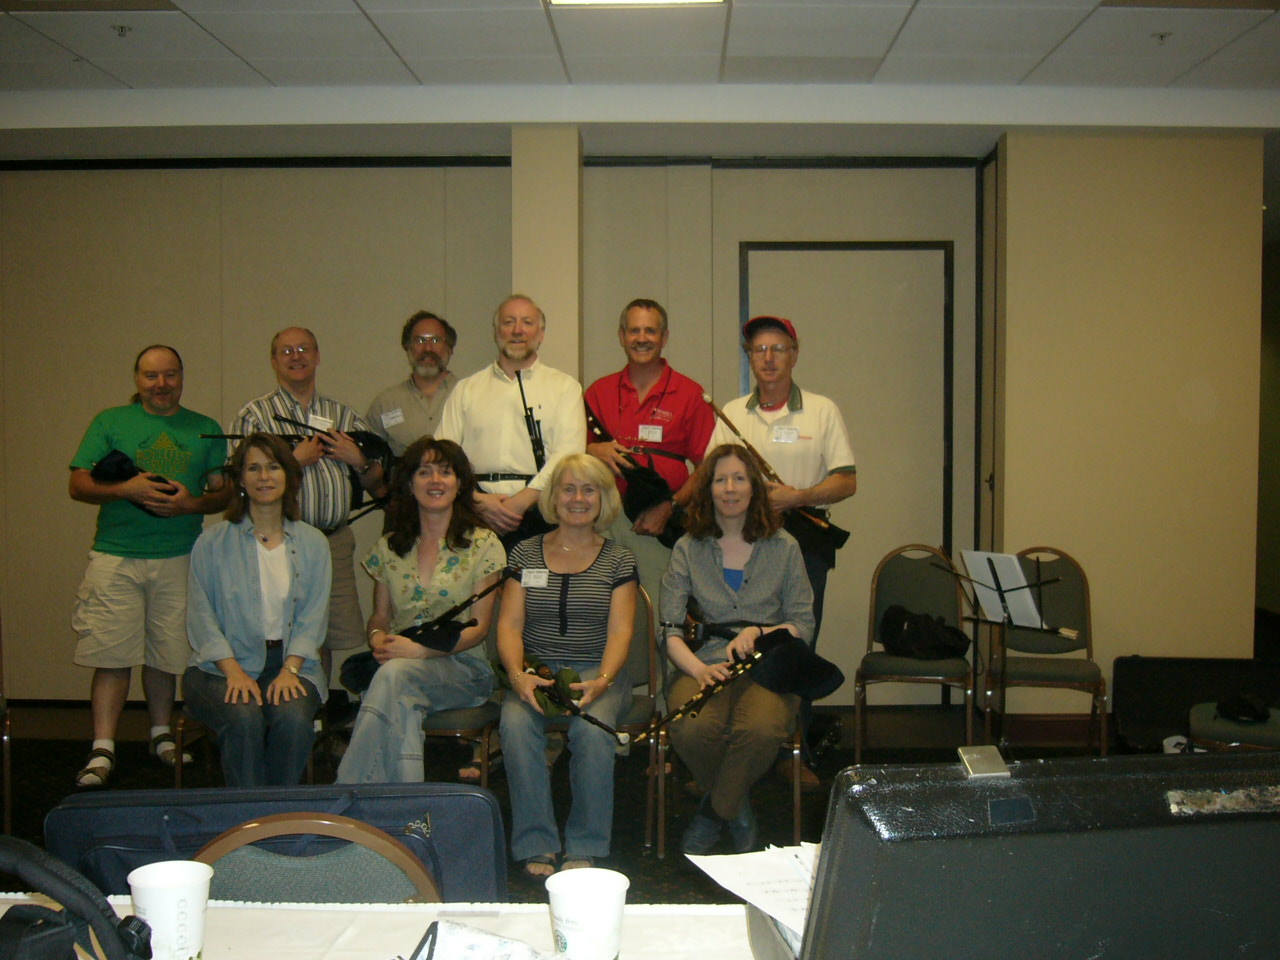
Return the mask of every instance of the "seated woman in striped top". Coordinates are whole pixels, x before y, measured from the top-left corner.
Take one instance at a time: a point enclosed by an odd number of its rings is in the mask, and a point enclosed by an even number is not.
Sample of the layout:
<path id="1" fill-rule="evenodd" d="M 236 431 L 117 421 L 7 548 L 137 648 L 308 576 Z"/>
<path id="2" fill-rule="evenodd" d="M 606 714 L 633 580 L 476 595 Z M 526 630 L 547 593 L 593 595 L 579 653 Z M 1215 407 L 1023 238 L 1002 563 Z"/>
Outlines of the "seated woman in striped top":
<path id="1" fill-rule="evenodd" d="M 632 633 L 638 578 L 634 557 L 627 549 L 602 536 L 621 508 L 613 477 L 600 461 L 583 453 L 561 458 L 539 498 L 539 511 L 556 528 L 515 545 L 509 563 L 523 572 L 505 585 L 499 616 L 497 648 L 513 689 L 502 705 L 501 732 L 512 806 L 512 854 L 531 876 L 554 874 L 561 845 L 551 798 L 550 773 L 545 758 L 547 718 L 537 702 L 535 690 L 552 682 L 525 672 L 526 657 L 535 657 L 554 671 L 571 666 L 582 678 L 574 685 L 582 709 L 612 727 L 629 697 L 630 685 L 624 673 Z M 595 858 L 609 856 L 612 824 L 615 742 L 606 732 L 577 717 L 568 722 L 572 803 L 565 830 L 561 869 L 590 866 Z"/>

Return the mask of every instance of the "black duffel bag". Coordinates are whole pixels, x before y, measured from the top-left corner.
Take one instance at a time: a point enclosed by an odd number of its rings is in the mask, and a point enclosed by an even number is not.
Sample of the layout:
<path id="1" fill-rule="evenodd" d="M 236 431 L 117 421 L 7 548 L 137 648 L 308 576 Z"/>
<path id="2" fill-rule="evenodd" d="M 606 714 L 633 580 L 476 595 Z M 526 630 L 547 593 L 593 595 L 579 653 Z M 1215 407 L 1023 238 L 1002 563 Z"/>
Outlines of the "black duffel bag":
<path id="1" fill-rule="evenodd" d="M 925 614 L 912 613 L 899 604 L 893 604 L 885 610 L 879 625 L 879 640 L 888 654 L 896 656 L 927 660 L 937 660 L 967 656 L 971 639 L 962 631 L 945 623 L 942 617 L 933 618 Z"/>

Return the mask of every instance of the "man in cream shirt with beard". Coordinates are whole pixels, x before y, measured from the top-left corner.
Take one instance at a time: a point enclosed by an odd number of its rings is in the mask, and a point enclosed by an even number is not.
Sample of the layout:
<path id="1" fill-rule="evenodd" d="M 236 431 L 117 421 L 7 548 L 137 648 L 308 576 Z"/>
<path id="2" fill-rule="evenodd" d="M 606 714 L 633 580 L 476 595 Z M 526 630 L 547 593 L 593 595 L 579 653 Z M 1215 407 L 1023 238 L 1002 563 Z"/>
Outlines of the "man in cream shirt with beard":
<path id="1" fill-rule="evenodd" d="M 541 364 L 537 355 L 547 328 L 545 314 L 530 297 L 517 293 L 504 300 L 495 311 L 493 323 L 498 355 L 493 364 L 459 382 L 446 403 L 436 437 L 460 443 L 471 462 L 480 489 L 475 498 L 485 524 L 498 533 L 508 551 L 513 544 L 546 529 L 535 503 L 558 459 L 568 453 L 584 452 L 586 435 L 581 386 L 572 376 Z"/>

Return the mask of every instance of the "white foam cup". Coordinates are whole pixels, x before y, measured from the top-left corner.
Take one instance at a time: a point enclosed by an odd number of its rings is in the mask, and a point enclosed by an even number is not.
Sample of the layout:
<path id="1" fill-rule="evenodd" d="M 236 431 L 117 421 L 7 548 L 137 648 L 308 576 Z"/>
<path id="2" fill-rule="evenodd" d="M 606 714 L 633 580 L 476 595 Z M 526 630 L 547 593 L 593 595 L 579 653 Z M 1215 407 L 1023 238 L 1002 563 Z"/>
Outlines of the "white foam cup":
<path id="1" fill-rule="evenodd" d="M 137 868 L 128 874 L 134 913 L 147 922 L 151 929 L 152 960 L 195 960 L 200 957 L 203 946 L 204 920 L 213 868 L 206 864 L 187 860 L 157 861 Z"/>
<path id="2" fill-rule="evenodd" d="M 566 960 L 614 960 L 619 954 L 622 919 L 629 879 L 622 873 L 600 868 L 582 868 L 562 871 L 551 876 L 546 881 L 556 955 L 565 955 Z"/>

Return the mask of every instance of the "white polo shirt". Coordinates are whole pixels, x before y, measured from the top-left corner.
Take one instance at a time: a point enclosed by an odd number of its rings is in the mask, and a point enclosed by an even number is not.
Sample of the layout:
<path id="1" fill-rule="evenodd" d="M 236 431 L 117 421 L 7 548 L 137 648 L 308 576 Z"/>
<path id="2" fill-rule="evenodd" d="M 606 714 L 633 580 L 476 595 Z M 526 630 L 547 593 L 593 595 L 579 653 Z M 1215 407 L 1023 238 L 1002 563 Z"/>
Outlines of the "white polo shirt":
<path id="1" fill-rule="evenodd" d="M 833 472 L 856 470 L 854 456 L 843 419 L 835 403 L 826 397 L 803 390 L 793 383 L 790 396 L 786 404 L 776 411 L 766 412 L 759 407 L 758 389 L 725 405 L 722 411 L 786 484 L 801 489 L 815 486 Z M 738 438 L 719 420 L 706 452 L 723 443 L 739 443 Z"/>

